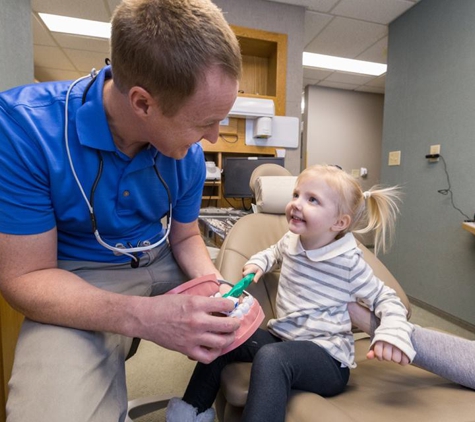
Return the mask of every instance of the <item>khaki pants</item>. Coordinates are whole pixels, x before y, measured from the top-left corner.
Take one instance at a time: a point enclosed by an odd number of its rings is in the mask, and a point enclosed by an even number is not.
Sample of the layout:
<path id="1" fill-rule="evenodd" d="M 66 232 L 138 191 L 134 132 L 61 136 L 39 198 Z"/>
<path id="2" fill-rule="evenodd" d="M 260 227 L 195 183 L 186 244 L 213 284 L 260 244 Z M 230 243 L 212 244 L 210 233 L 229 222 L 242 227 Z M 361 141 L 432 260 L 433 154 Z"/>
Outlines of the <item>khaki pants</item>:
<path id="1" fill-rule="evenodd" d="M 114 334 L 79 330 L 39 323 L 26 319 L 22 327 L 17 345 L 12 375 L 9 385 L 9 396 L 7 404 L 7 422 L 119 422 L 125 420 L 127 407 L 127 396 L 125 378 L 125 360 L 131 345 L 132 339 Z M 106 290 L 128 295 L 152 296 L 162 294 L 186 280 L 185 276 L 176 263 L 168 246 L 162 246 L 146 254 L 141 260 L 140 267 L 133 270 L 129 264 L 107 264 L 91 262 L 60 261 L 58 267 L 73 272 L 95 286 Z"/>

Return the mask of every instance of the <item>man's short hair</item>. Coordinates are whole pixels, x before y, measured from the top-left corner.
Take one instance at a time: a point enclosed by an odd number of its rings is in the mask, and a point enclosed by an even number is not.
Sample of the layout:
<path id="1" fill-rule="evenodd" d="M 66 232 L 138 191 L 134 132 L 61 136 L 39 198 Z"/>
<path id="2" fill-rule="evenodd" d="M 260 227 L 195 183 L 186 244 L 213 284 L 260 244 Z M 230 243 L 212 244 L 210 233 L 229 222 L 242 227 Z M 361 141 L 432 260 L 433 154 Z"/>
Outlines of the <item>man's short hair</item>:
<path id="1" fill-rule="evenodd" d="M 116 9 L 112 19 L 111 52 L 112 71 L 114 82 L 121 92 L 126 92 L 135 85 L 145 89 L 158 100 L 164 114 L 172 116 L 195 91 L 199 82 L 204 80 L 205 71 L 216 64 L 229 76 L 239 81 L 241 74 L 241 56 L 238 40 L 223 16 L 221 10 L 209 0 L 124 0 Z"/>

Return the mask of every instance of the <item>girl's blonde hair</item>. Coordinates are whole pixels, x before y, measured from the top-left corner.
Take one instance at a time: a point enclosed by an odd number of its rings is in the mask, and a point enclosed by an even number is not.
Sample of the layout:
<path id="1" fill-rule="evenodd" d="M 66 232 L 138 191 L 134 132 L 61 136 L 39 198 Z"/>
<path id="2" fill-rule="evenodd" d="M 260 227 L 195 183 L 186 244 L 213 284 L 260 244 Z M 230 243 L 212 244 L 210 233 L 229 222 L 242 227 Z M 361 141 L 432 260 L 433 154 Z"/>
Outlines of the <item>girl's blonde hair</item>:
<path id="1" fill-rule="evenodd" d="M 392 241 L 395 227 L 395 222 L 399 209 L 398 203 L 401 199 L 401 189 L 397 186 L 385 188 L 377 185 L 372 187 L 364 193 L 356 179 L 336 166 L 322 165 L 314 165 L 306 169 L 299 175 L 297 183 L 304 177 L 318 177 L 323 179 L 338 195 L 337 211 L 339 215 L 348 215 L 351 219 L 349 226 L 338 235 L 342 236 L 348 232 L 361 233 L 359 234 L 374 232 L 374 251 L 376 255 L 379 251 L 385 253 Z"/>

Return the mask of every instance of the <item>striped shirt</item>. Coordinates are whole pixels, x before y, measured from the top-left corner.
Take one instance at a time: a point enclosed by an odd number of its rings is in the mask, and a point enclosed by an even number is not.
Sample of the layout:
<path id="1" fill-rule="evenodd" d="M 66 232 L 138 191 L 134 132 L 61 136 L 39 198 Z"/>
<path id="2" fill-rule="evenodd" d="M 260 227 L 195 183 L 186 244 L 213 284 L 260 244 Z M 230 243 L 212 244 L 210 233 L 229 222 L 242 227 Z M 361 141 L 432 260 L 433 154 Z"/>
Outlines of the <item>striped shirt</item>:
<path id="1" fill-rule="evenodd" d="M 381 324 L 376 330 L 372 345 L 377 341 L 385 341 L 397 347 L 412 360 L 415 354 L 410 338 L 412 333 L 412 325 L 407 322 L 407 310 L 394 290 L 384 285 L 382 281 L 375 277 L 371 268 L 364 260 L 354 237 L 351 233 L 321 248 L 314 250 L 304 250 L 298 235 L 287 232 L 279 242 L 267 249 L 252 256 L 247 264 L 255 264 L 265 272 L 269 272 L 280 265 L 281 271 L 276 300 L 276 318 L 269 321 L 268 330 L 284 340 L 311 341 L 323 348 L 344 366 L 352 368 L 356 367 L 352 325 L 347 307 L 348 303 L 358 301 L 374 311 L 381 320 Z"/>

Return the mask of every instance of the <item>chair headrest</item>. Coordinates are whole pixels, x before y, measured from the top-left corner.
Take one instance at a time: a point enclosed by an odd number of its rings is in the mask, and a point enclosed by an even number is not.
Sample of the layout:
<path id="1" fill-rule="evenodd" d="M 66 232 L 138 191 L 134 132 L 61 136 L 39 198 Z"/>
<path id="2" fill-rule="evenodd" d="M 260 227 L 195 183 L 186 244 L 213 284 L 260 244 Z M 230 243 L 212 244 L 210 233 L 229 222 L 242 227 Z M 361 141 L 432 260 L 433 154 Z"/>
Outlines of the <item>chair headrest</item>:
<path id="1" fill-rule="evenodd" d="M 255 184 L 257 179 L 262 176 L 290 176 L 292 175 L 289 170 L 279 165 L 272 163 L 267 163 L 259 166 L 254 169 L 251 175 L 249 185 L 251 190 L 255 195 Z"/>
<path id="2" fill-rule="evenodd" d="M 296 176 L 260 176 L 255 181 L 254 188 L 254 192 L 256 203 L 257 212 L 273 214 L 284 214 L 286 206 L 291 199 L 297 178 Z"/>

